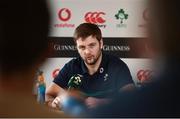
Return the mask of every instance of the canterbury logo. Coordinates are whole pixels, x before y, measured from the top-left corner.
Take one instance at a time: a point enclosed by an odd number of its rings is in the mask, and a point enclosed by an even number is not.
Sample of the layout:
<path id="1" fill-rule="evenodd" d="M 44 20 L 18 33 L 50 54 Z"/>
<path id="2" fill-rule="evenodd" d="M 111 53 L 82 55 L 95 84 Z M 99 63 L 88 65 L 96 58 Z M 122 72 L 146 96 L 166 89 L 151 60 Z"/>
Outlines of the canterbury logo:
<path id="1" fill-rule="evenodd" d="M 105 21 L 106 20 L 101 17 L 106 14 L 103 12 L 89 12 L 85 14 L 85 18 L 84 16 L 86 22 L 93 23 L 104 23 Z"/>
<path id="2" fill-rule="evenodd" d="M 137 76 L 138 80 L 142 82 L 146 80 L 149 80 L 152 76 L 152 71 L 148 70 L 139 70 L 137 74 Z"/>
<path id="3" fill-rule="evenodd" d="M 64 21 L 68 21 L 70 19 L 71 15 L 71 11 L 70 10 L 66 8 L 62 8 L 61 10 L 60 8 L 58 15 L 60 20 Z"/>

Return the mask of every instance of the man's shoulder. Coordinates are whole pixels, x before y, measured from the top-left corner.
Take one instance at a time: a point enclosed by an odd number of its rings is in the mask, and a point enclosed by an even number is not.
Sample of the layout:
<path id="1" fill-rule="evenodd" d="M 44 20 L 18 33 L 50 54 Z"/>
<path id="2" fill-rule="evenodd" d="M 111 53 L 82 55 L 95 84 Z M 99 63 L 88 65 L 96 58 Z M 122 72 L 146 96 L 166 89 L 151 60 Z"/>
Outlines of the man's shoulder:
<path id="1" fill-rule="evenodd" d="M 126 63 L 120 59 L 122 58 L 120 58 L 114 55 L 108 54 L 104 54 L 105 57 L 107 57 L 109 63 L 116 64 L 114 65 L 122 64 L 122 65 Z"/>
<path id="2" fill-rule="evenodd" d="M 82 59 L 80 57 L 76 57 L 70 60 L 70 61 L 65 64 L 68 66 L 81 66 Z"/>

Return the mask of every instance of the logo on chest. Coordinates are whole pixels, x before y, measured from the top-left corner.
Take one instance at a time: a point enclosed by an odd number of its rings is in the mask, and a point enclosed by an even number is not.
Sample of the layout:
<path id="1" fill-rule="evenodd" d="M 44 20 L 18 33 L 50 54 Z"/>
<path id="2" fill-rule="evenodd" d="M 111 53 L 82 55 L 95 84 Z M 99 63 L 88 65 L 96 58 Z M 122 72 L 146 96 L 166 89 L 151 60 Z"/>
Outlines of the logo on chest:
<path id="1" fill-rule="evenodd" d="M 104 81 L 107 81 L 108 80 L 108 76 L 107 72 L 104 76 Z"/>
<path id="2" fill-rule="evenodd" d="M 108 74 L 106 72 L 103 78 L 104 81 L 107 81 L 108 79 Z M 101 74 L 104 72 L 104 68 L 102 66 L 99 71 L 100 75 Z"/>

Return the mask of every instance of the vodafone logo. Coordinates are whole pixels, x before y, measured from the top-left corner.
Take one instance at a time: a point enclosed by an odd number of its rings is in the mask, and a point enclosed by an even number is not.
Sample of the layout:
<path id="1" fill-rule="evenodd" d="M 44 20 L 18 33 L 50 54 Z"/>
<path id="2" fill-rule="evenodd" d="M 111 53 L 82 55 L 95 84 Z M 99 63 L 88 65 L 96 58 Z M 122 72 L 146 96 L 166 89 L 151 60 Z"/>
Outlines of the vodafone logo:
<path id="1" fill-rule="evenodd" d="M 52 73 L 52 77 L 55 78 L 56 78 L 60 70 L 61 69 L 55 69 Z"/>
<path id="2" fill-rule="evenodd" d="M 150 70 L 139 70 L 137 73 L 137 77 L 140 82 L 143 82 L 150 79 L 152 77 L 152 73 L 154 73 Z"/>
<path id="3" fill-rule="evenodd" d="M 87 12 L 84 17 L 85 21 L 87 22 L 96 24 L 97 23 L 101 24 L 106 22 L 106 20 L 102 17 L 106 14 L 103 12 Z"/>
<path id="4" fill-rule="evenodd" d="M 62 21 L 68 21 L 71 17 L 71 11 L 70 10 L 66 8 L 63 8 L 59 10 L 58 15 L 59 19 Z"/>
<path id="5" fill-rule="evenodd" d="M 59 28 L 74 28 L 75 26 L 75 24 L 74 23 L 70 23 L 66 21 L 70 20 L 71 16 L 72 18 L 72 14 L 70 10 L 71 9 L 65 8 L 63 8 L 59 10 L 57 14 L 58 14 L 58 19 L 59 17 L 58 21 L 55 22 L 54 27 Z M 59 20 L 62 21 L 64 22 L 59 22 Z"/>

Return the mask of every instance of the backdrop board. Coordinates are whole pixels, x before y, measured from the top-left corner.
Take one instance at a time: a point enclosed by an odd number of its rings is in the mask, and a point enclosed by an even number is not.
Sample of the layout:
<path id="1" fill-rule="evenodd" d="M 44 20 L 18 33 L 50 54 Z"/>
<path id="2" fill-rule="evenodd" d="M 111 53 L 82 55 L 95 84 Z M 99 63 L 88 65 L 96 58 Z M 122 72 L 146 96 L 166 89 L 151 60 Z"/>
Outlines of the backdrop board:
<path id="1" fill-rule="evenodd" d="M 98 25 L 102 32 L 104 43 L 103 51 L 117 56 L 123 60 L 127 64 L 129 68 L 134 81 L 137 84 L 149 78 L 153 72 L 151 70 L 151 61 L 149 58 L 146 39 L 147 35 L 147 29 L 146 25 L 148 18 L 148 10 L 146 6 L 146 0 L 48 0 L 49 10 L 50 8 L 51 21 L 50 26 L 49 41 L 54 51 L 54 53 L 50 55 L 47 61 L 40 69 L 44 72 L 44 76 L 48 87 L 52 81 L 54 76 L 56 76 L 59 70 L 70 60 L 78 55 L 75 44 L 73 42 L 73 33 L 75 29 L 80 23 L 87 22 L 93 23 Z"/>

